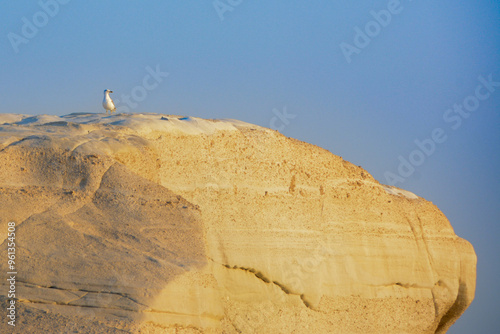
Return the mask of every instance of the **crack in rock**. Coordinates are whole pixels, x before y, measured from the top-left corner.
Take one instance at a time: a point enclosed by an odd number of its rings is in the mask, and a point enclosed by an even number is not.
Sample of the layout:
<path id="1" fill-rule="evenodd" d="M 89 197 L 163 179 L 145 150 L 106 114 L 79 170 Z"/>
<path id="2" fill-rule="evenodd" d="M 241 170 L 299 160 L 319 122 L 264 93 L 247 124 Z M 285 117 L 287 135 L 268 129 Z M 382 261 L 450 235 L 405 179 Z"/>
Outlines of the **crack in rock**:
<path id="1" fill-rule="evenodd" d="M 253 268 L 239 266 L 233 265 L 233 266 L 226 264 L 219 263 L 214 260 L 210 258 L 211 261 L 220 265 L 228 269 L 235 270 L 241 270 L 252 274 L 258 279 L 262 281 L 267 284 L 271 284 L 275 285 L 280 288 L 281 291 L 288 295 L 292 295 L 299 296 L 303 304 L 308 308 L 315 311 L 312 307 L 310 303 L 305 300 L 305 295 L 303 294 L 292 293 L 285 285 L 276 281 L 272 281 L 265 276 L 262 272 L 257 270 Z"/>
<path id="2" fill-rule="evenodd" d="M 69 303 L 73 302 L 82 298 L 88 295 L 89 293 L 100 294 L 116 295 L 129 300 L 136 304 L 144 307 L 149 308 L 148 306 L 136 300 L 130 296 L 124 293 L 109 291 L 100 291 L 85 289 L 79 289 L 75 288 L 73 289 L 63 288 L 55 286 L 44 286 L 29 282 L 21 281 L 16 282 L 24 284 L 29 287 L 33 287 L 43 289 L 51 289 L 63 291 L 74 292 L 84 292 L 85 294 L 76 299 L 64 303 L 55 301 L 53 302 L 41 302 L 39 303 L 52 304 L 54 303 L 60 305 L 75 306 L 79 306 L 81 305 L 69 305 Z M 100 306 L 81 306 L 82 307 L 95 307 L 100 308 Z M 34 300 L 29 302 L 35 302 Z"/>

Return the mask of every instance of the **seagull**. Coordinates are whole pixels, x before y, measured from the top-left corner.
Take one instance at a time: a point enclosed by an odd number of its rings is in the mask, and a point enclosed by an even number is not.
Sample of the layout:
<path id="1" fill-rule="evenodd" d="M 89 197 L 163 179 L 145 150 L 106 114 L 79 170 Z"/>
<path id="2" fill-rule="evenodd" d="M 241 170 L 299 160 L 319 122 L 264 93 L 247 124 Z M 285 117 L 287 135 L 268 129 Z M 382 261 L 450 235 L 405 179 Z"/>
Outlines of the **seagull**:
<path id="1" fill-rule="evenodd" d="M 104 98 L 102 104 L 105 110 L 107 115 L 108 109 L 112 115 L 112 112 L 116 110 L 116 108 L 113 101 L 109 95 L 109 93 L 113 93 L 113 91 L 112 91 L 108 89 L 104 90 Z"/>

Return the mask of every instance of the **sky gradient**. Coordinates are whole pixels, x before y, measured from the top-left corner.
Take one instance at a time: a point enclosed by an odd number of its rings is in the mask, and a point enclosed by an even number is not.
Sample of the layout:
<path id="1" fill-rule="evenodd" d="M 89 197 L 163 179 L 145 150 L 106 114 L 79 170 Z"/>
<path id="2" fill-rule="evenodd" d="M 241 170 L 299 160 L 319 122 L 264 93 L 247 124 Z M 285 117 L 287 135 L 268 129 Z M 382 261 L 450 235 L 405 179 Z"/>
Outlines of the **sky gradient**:
<path id="1" fill-rule="evenodd" d="M 322 147 L 365 169 L 382 183 L 390 183 L 413 192 L 435 203 L 450 220 L 456 233 L 472 243 L 478 256 L 476 300 L 448 333 L 495 333 L 499 328 L 498 301 L 500 218 L 499 170 L 500 162 L 500 1 L 472 1 L 465 4 L 450 0 L 352 1 L 276 1 L 260 2 L 241 0 L 166 1 L 94 1 L 43 0 L 39 1 L 5 1 L 0 4 L 1 37 L 0 42 L 0 113 L 49 114 L 62 115 L 78 112 L 102 112 L 102 91 L 107 88 L 115 92 L 112 96 L 120 111 L 161 113 L 212 118 L 231 118 L 278 129 L 284 134 Z"/>

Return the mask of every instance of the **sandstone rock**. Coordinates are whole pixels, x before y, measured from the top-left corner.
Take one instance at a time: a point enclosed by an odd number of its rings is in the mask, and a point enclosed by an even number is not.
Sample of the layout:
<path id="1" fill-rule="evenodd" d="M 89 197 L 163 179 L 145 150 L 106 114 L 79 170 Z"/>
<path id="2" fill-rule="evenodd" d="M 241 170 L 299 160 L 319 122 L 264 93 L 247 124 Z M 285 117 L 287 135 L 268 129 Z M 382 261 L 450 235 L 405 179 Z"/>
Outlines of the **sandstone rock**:
<path id="1" fill-rule="evenodd" d="M 444 333 L 465 310 L 474 298 L 476 256 L 470 243 L 456 236 L 449 222 L 435 205 L 409 192 L 377 183 L 368 172 L 319 147 L 286 137 L 274 131 L 234 120 L 205 120 L 196 118 L 150 114 L 120 115 L 74 114 L 62 117 L 9 115 L 0 118 L 0 235 L 2 259 L 7 259 L 7 222 L 16 221 L 17 325 L 13 329 L 2 316 L 0 328 L 17 333 L 126 333 Z M 8 272 L 6 260 L 1 260 L 0 271 Z M 0 297 L 3 311 L 7 306 L 7 295 Z M 1 291 L 9 290 L 4 279 Z"/>

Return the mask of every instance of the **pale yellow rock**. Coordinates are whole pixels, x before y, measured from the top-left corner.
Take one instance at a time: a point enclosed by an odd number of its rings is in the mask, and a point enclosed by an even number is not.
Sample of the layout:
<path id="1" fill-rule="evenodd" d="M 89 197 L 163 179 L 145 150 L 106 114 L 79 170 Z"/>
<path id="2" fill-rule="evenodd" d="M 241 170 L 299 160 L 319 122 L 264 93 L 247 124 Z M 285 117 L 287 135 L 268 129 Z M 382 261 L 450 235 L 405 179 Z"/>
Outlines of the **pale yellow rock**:
<path id="1" fill-rule="evenodd" d="M 444 333 L 474 300 L 477 256 L 469 242 L 456 236 L 448 220 L 433 204 L 405 190 L 379 184 L 368 172 L 321 148 L 286 137 L 274 131 L 235 120 L 209 120 L 152 114 L 106 116 L 97 114 L 33 117 L 11 114 L 0 118 L 0 225 L 1 255 L 6 258 L 7 221 L 16 221 L 18 317 L 16 331 L 38 333 L 55 332 L 224 333 Z M 7 272 L 5 260 L 0 269 Z M 4 317 L 1 328 L 8 326 Z M 7 305 L 3 295 L 2 308 Z"/>

